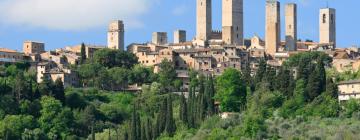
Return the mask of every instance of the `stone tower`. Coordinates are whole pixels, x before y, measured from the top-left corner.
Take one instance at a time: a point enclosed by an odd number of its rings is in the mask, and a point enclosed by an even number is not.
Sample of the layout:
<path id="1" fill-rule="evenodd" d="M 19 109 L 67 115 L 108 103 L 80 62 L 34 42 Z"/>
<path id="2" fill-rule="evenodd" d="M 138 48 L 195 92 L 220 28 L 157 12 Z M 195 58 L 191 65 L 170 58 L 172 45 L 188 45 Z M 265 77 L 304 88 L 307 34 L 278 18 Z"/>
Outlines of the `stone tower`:
<path id="1" fill-rule="evenodd" d="M 174 33 L 174 43 L 181 43 L 186 42 L 186 31 L 184 30 L 176 30 Z"/>
<path id="2" fill-rule="evenodd" d="M 168 43 L 167 33 L 165 32 L 154 32 L 152 35 L 152 43 L 158 45 L 164 45 Z"/>
<path id="3" fill-rule="evenodd" d="M 243 0 L 222 0 L 222 30 L 223 28 L 222 34 L 222 38 L 225 43 L 228 44 L 243 45 Z"/>
<path id="4" fill-rule="evenodd" d="M 280 47 L 280 4 L 278 1 L 274 0 L 267 0 L 266 3 L 266 27 L 265 42 L 266 40 L 265 50 L 268 55 L 270 55 L 274 56 L 274 55 L 278 50 L 279 45 Z"/>
<path id="5" fill-rule="evenodd" d="M 293 3 L 290 3 L 285 5 L 285 31 L 286 37 L 285 35 L 286 41 L 286 49 L 289 51 L 296 51 L 297 49 L 297 5 Z"/>
<path id="6" fill-rule="evenodd" d="M 124 49 L 124 26 L 123 21 L 117 20 L 116 21 L 112 21 L 109 25 L 108 34 L 108 48 L 113 49 L 125 50 Z"/>
<path id="7" fill-rule="evenodd" d="M 336 10 L 332 8 L 327 8 L 323 9 L 320 9 L 319 26 L 320 24 L 320 37 L 319 42 L 322 43 L 333 43 L 333 47 L 336 48 Z"/>
<path id="8" fill-rule="evenodd" d="M 210 37 L 212 29 L 212 15 L 211 0 L 197 0 L 197 20 L 196 29 L 197 27 L 196 38 L 197 40 L 201 40 L 205 41 L 209 39 L 210 39 Z"/>

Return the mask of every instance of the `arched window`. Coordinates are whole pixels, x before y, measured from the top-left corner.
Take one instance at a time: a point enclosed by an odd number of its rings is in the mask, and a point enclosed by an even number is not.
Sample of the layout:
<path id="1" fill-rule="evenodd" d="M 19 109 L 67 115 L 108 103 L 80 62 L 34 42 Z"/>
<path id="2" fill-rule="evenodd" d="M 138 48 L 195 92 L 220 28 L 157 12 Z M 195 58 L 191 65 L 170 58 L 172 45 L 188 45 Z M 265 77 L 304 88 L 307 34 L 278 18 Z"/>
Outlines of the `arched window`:
<path id="1" fill-rule="evenodd" d="M 323 23 L 326 23 L 326 14 L 323 14 Z"/>

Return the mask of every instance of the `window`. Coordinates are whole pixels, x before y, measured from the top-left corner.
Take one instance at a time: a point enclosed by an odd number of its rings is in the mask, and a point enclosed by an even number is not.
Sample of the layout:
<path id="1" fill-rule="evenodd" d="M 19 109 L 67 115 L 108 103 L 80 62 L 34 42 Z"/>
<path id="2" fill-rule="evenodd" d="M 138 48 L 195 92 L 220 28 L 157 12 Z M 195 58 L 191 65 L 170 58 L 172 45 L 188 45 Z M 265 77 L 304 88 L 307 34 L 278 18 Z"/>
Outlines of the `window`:
<path id="1" fill-rule="evenodd" d="M 334 15 L 332 13 L 330 18 L 332 19 L 330 19 L 332 24 L 334 24 Z"/>
<path id="2" fill-rule="evenodd" d="M 287 27 L 290 29 L 292 29 L 292 26 L 290 25 Z"/>
<path id="3" fill-rule="evenodd" d="M 326 13 L 325 15 L 324 13 L 322 18 L 324 19 L 322 19 L 324 24 L 325 22 L 326 24 Z"/>

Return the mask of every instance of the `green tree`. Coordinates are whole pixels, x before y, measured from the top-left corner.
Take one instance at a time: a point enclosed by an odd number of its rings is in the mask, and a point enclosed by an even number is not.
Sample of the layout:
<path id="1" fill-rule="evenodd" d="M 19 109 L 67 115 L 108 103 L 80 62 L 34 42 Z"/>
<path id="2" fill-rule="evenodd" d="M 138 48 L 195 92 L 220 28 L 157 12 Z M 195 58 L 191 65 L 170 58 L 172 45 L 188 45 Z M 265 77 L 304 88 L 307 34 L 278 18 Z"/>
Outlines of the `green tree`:
<path id="1" fill-rule="evenodd" d="M 56 138 L 60 138 L 63 134 L 63 136 L 69 133 L 70 129 L 68 126 L 72 124 L 71 120 L 73 120 L 72 112 L 71 111 L 66 109 L 62 109 L 63 107 L 60 101 L 59 101 L 52 97 L 47 96 L 43 96 L 40 101 L 42 109 L 40 111 L 41 115 L 38 121 L 39 121 L 40 126 L 43 130 L 47 134 L 49 138 L 53 139 Z"/>
<path id="2" fill-rule="evenodd" d="M 329 78 L 327 78 L 326 83 L 326 94 L 331 97 L 335 99 L 339 98 L 338 97 L 338 88 L 336 84 L 334 83 L 333 79 Z"/>
<path id="3" fill-rule="evenodd" d="M 174 67 L 173 63 L 166 59 L 165 59 L 160 63 L 159 67 L 160 71 L 159 72 L 159 81 L 162 86 L 163 89 L 161 90 L 165 93 L 171 91 L 171 90 L 173 87 L 173 83 L 175 80 L 177 76 L 177 74 Z"/>
<path id="4" fill-rule="evenodd" d="M 57 79 L 56 79 L 53 89 L 52 96 L 56 99 L 60 101 L 64 104 L 65 104 L 65 97 L 64 84 L 60 78 L 59 78 Z"/>
<path id="5" fill-rule="evenodd" d="M 80 51 L 81 55 L 80 60 L 80 64 L 84 64 L 86 60 L 86 47 L 84 43 L 82 43 L 81 46 L 81 53 Z"/>
<path id="6" fill-rule="evenodd" d="M 166 121 L 165 119 L 165 130 L 168 135 L 173 136 L 174 132 L 175 134 L 176 128 L 175 121 L 173 117 L 173 107 L 172 98 L 170 94 L 169 94 L 166 100 L 167 102 Z"/>
<path id="7" fill-rule="evenodd" d="M 187 119 L 188 115 L 187 108 L 187 104 L 186 99 L 184 94 L 181 94 L 180 101 L 180 111 L 179 109 L 180 113 L 179 112 L 180 117 L 179 115 L 180 120 L 187 124 L 188 123 Z"/>
<path id="8" fill-rule="evenodd" d="M 110 78 L 111 76 L 112 89 L 116 89 L 116 87 L 120 87 L 122 89 L 126 87 L 128 83 L 128 73 L 130 73 L 130 71 L 124 68 L 116 67 L 117 68 L 113 68 L 109 70 Z"/>
<path id="9" fill-rule="evenodd" d="M 241 78 L 241 73 L 235 69 L 226 69 L 224 73 L 220 76 L 217 79 L 216 85 L 216 89 L 217 89 L 215 97 L 220 103 L 221 110 L 225 112 L 240 111 L 241 108 L 245 107 L 247 94 L 246 92 L 246 88 L 244 85 L 244 83 Z"/>
<path id="10" fill-rule="evenodd" d="M 266 62 L 266 60 L 262 59 L 261 59 L 259 63 L 258 69 L 255 76 L 255 82 L 257 83 L 262 82 L 263 78 L 265 77 L 267 65 Z"/>
<path id="11" fill-rule="evenodd" d="M 8 115 L 1 121 L 0 122 L 0 136 L 5 139 L 21 139 L 21 135 L 25 130 L 26 129 L 32 129 L 36 127 L 37 125 L 35 119 L 30 115 Z"/>

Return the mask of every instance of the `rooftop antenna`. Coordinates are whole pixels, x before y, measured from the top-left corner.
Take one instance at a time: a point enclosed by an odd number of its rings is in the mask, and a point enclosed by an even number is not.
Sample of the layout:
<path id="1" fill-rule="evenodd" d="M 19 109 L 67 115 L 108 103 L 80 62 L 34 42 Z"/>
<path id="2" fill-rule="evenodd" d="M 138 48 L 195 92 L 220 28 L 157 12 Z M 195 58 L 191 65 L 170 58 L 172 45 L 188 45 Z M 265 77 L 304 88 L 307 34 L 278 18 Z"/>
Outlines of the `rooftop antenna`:
<path id="1" fill-rule="evenodd" d="M 326 1 L 326 8 L 329 8 L 329 3 L 330 2 Z"/>

